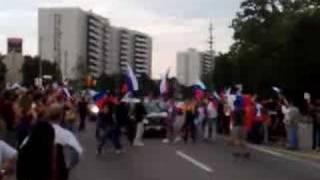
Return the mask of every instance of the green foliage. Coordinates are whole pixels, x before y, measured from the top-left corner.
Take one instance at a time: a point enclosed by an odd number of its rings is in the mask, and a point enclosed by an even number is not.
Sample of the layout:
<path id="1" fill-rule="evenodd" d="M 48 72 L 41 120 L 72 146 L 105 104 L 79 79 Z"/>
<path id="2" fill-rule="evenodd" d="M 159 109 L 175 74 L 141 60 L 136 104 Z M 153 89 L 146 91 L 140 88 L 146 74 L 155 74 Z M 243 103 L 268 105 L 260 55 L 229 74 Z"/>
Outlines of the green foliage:
<path id="1" fill-rule="evenodd" d="M 307 91 L 319 94 L 320 89 L 317 85 L 320 81 L 315 77 L 319 77 L 320 71 L 316 70 L 320 68 L 320 55 L 317 44 L 320 39 L 320 1 L 312 0 L 246 0 L 241 5 L 241 10 L 233 21 L 231 26 L 234 30 L 234 36 L 235 42 L 228 53 L 219 55 L 216 59 L 216 68 L 213 76 L 216 86 L 225 86 L 237 83 L 241 83 L 248 88 L 255 91 L 262 92 L 274 85 L 279 86 L 285 89 L 289 95 L 301 94 L 303 91 Z"/>
<path id="2" fill-rule="evenodd" d="M 29 86 L 34 84 L 34 79 L 38 77 L 39 77 L 39 65 L 40 61 L 39 57 L 37 57 L 25 56 L 24 62 L 21 69 L 23 78 L 23 84 Z M 52 76 L 54 81 L 60 81 L 61 79 L 61 73 L 60 69 L 56 63 L 53 63 L 47 60 L 42 60 L 41 62 L 43 73 L 43 75 L 50 75 Z"/>
<path id="3" fill-rule="evenodd" d="M 147 74 L 142 74 L 140 78 L 138 78 L 139 88 L 140 92 L 139 94 L 143 95 L 147 95 L 148 93 L 153 92 L 153 94 L 158 94 L 159 92 L 158 93 L 158 88 L 157 83 L 150 78 Z"/>
<path id="4" fill-rule="evenodd" d="M 121 75 L 115 74 L 117 75 L 110 75 L 102 74 L 97 80 L 96 89 L 99 91 L 107 90 L 116 91 L 120 85 Z"/>

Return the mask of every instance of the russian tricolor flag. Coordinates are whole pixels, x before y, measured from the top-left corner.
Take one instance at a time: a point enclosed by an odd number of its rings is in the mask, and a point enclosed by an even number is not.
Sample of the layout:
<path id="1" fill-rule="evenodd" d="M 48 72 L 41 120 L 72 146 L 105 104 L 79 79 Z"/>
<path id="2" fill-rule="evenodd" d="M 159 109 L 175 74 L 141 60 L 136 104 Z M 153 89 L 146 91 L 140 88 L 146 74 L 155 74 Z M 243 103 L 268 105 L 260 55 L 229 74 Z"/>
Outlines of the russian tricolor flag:
<path id="1" fill-rule="evenodd" d="M 204 83 L 200 80 L 198 80 L 193 86 L 193 88 L 201 89 L 202 90 L 206 90 L 206 87 Z"/>
<path id="2" fill-rule="evenodd" d="M 107 92 L 105 91 L 101 91 L 103 92 L 100 92 L 94 95 L 93 98 L 93 99 L 95 103 L 99 108 L 100 109 L 102 109 L 106 103 L 107 101 L 107 97 L 108 99 Z"/>
<path id="3" fill-rule="evenodd" d="M 126 89 L 131 92 L 136 91 L 140 90 L 139 89 L 138 82 L 136 77 L 131 67 L 127 64 L 127 70 L 125 78 L 126 84 L 127 85 Z"/>
<path id="4" fill-rule="evenodd" d="M 204 93 L 204 92 L 206 89 L 206 87 L 204 83 L 200 80 L 199 80 L 192 86 L 194 90 L 194 95 L 197 100 L 199 100 L 203 97 Z"/>

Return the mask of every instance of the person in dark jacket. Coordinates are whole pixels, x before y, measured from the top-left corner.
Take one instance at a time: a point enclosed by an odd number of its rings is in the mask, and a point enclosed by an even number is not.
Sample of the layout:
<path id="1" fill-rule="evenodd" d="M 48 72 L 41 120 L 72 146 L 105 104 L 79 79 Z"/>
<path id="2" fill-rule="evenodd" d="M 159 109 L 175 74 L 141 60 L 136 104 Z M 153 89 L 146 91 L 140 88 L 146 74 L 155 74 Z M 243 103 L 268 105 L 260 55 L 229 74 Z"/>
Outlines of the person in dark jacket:
<path id="1" fill-rule="evenodd" d="M 136 146 L 144 146 L 142 139 L 144 131 L 144 127 L 143 120 L 145 117 L 147 113 L 145 107 L 143 103 L 143 100 L 140 101 L 140 102 L 135 105 L 134 114 L 134 116 L 136 124 L 136 132 L 134 141 L 133 145 Z"/>
<path id="2" fill-rule="evenodd" d="M 18 143 L 17 147 L 19 147 L 23 142 L 26 137 L 30 134 L 32 126 L 32 122 L 34 119 L 34 118 L 31 112 L 31 109 L 23 109 L 22 111 L 22 115 L 16 129 L 17 129 L 17 143 Z"/>
<path id="3" fill-rule="evenodd" d="M 98 140 L 97 155 L 101 155 L 103 148 L 106 143 L 108 139 L 112 142 L 116 150 L 116 153 L 119 154 L 122 147 L 119 141 L 119 134 L 117 137 L 117 134 L 115 130 L 116 124 L 114 114 L 114 105 L 110 103 L 109 103 L 104 106 L 103 110 L 98 113 L 98 118 L 97 125 L 96 136 Z"/>
<path id="4" fill-rule="evenodd" d="M 129 136 L 128 128 L 129 124 L 129 108 L 126 102 L 121 102 L 116 105 L 115 116 L 116 114 L 115 131 L 115 136 L 116 140 L 118 140 L 120 145 L 121 133 L 121 129 L 125 128 L 126 130 L 127 128 L 127 135 Z M 133 135 L 131 135 L 132 137 L 132 141 L 130 141 L 132 144 L 133 139 Z M 129 137 L 128 139 L 130 139 Z"/>
<path id="5" fill-rule="evenodd" d="M 54 179 L 57 180 L 61 178 L 53 178 L 57 168 L 53 166 L 54 164 L 54 138 L 55 136 L 53 127 L 48 122 L 42 121 L 37 123 L 33 129 L 31 134 L 26 142 L 22 146 L 19 150 L 18 156 L 17 169 L 17 180 L 50 180 Z"/>
<path id="6" fill-rule="evenodd" d="M 78 104 L 78 109 L 80 117 L 79 131 L 81 131 L 85 130 L 86 126 L 86 123 L 85 123 L 88 112 L 87 108 L 88 104 L 85 98 L 86 97 L 81 97 L 81 99 Z"/>

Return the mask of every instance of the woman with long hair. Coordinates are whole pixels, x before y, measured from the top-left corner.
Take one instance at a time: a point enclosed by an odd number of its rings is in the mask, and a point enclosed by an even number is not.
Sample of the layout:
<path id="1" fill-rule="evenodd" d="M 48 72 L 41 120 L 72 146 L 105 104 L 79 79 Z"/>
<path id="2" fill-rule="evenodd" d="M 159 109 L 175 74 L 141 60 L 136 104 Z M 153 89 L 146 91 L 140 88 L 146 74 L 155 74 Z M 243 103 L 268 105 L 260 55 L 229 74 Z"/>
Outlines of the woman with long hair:
<path id="1" fill-rule="evenodd" d="M 17 180 L 51 180 L 55 179 L 54 176 L 54 136 L 55 136 L 53 127 L 49 123 L 44 121 L 39 121 L 34 127 L 29 137 L 24 142 L 19 150 L 17 166 Z"/>

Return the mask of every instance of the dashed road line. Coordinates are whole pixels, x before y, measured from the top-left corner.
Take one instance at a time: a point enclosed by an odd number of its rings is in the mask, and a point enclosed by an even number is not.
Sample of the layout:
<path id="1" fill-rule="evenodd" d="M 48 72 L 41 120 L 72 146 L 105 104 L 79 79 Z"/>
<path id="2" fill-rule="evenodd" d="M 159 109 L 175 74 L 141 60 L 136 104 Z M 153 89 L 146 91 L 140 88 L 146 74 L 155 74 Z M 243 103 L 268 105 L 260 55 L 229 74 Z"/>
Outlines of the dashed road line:
<path id="1" fill-rule="evenodd" d="M 205 171 L 210 173 L 214 172 L 213 169 L 201 162 L 197 160 L 186 154 L 181 151 L 177 150 L 179 151 L 176 151 L 176 154 L 180 157 L 188 161 L 194 165 Z"/>

